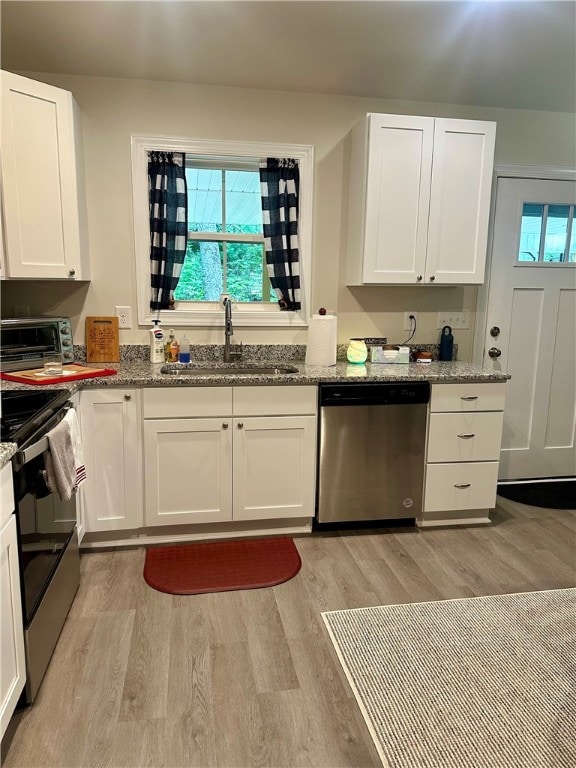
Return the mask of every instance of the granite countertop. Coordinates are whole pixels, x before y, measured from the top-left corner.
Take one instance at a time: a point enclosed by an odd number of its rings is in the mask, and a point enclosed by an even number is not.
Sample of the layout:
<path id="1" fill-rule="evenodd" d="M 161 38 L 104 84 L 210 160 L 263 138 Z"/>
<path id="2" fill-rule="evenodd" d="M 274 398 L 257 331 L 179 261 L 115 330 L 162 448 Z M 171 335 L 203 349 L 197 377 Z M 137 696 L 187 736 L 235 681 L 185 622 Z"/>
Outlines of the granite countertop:
<path id="1" fill-rule="evenodd" d="M 6 465 L 11 459 L 17 451 L 17 445 L 14 443 L 0 443 L 0 468 Z"/>
<path id="2" fill-rule="evenodd" d="M 82 389 L 127 386 L 135 387 L 164 386 L 168 387 L 266 385 L 316 385 L 320 383 L 413 381 L 429 381 L 433 383 L 472 382 L 503 382 L 511 377 L 506 373 L 490 370 L 468 363 L 454 361 L 446 362 L 395 364 L 350 364 L 340 359 L 333 367 L 305 366 L 302 353 L 299 359 L 293 359 L 272 348 L 260 349 L 257 354 L 247 354 L 239 363 L 223 364 L 218 351 L 181 368 L 205 368 L 216 365 L 220 368 L 229 368 L 229 374 L 195 375 L 167 375 L 160 372 L 163 364 L 153 364 L 146 360 L 147 348 L 143 347 L 123 354 L 121 362 L 100 364 L 89 363 L 90 367 L 114 369 L 117 374 L 73 381 L 59 385 L 47 385 L 52 389 L 66 388 L 72 394 Z M 296 367 L 297 373 L 279 374 L 239 374 L 234 371 L 240 366 L 283 366 Z M 0 443 L 0 466 L 4 466 L 16 452 L 16 446 L 11 443 Z M 27 389 L 35 385 L 4 381 L 1 386 L 5 389 Z"/>
<path id="3" fill-rule="evenodd" d="M 379 363 L 351 364 L 339 358 L 336 365 L 324 368 L 305 364 L 303 354 L 297 359 L 293 354 L 284 354 L 281 348 L 270 346 L 247 352 L 240 361 L 233 363 L 221 363 L 221 353 L 212 350 L 201 356 L 193 356 L 193 363 L 180 366 L 185 369 L 218 367 L 227 371 L 208 375 L 172 375 L 160 373 L 163 363 L 150 363 L 146 358 L 148 348 L 140 347 L 125 353 L 119 363 L 87 363 L 93 368 L 108 368 L 116 371 L 116 375 L 98 377 L 48 385 L 52 389 L 66 388 L 72 393 L 82 389 L 98 387 L 133 386 L 224 386 L 258 384 L 318 384 L 322 382 L 338 383 L 356 380 L 368 382 L 405 381 L 425 381 L 445 383 L 461 381 L 505 381 L 511 377 L 505 372 L 492 370 L 468 363 L 454 361 L 444 362 L 393 364 Z M 238 374 L 237 368 L 250 367 L 290 366 L 297 369 L 297 373 L 259 374 Z M 26 389 L 33 385 L 2 381 L 4 389 Z M 180 364 L 171 362 L 171 368 L 178 368 Z"/>
<path id="4" fill-rule="evenodd" d="M 297 373 L 267 374 L 238 374 L 234 370 L 243 366 L 279 366 L 278 360 L 227 364 L 217 363 L 218 368 L 229 369 L 229 373 L 193 375 L 188 374 L 170 375 L 159 373 L 162 365 L 145 362 L 124 363 L 108 366 L 118 371 L 117 375 L 77 382 L 83 387 L 101 387 L 122 385 L 145 386 L 245 385 L 256 384 L 308 384 L 348 382 L 352 380 L 371 381 L 419 381 L 444 382 L 467 381 L 506 381 L 508 374 L 487 370 L 469 363 L 453 362 L 433 362 L 429 364 L 412 363 L 395 365 L 389 364 L 349 364 L 342 361 L 331 367 L 306 366 L 302 361 L 289 361 L 285 364 L 297 369 Z M 200 362 L 182 365 L 182 369 L 206 368 L 215 364 Z M 179 364 L 171 364 L 175 369 Z"/>

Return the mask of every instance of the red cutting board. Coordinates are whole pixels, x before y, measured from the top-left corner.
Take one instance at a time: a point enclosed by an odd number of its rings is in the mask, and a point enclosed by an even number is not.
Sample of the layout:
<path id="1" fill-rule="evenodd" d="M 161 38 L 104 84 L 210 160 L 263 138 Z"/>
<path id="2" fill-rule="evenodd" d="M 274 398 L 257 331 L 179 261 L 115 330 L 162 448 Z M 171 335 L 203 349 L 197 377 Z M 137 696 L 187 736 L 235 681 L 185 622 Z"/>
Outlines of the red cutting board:
<path id="1" fill-rule="evenodd" d="M 45 385 L 64 384 L 76 380 L 112 375 L 116 375 L 117 371 L 111 369 L 101 368 L 92 368 L 76 364 L 63 365 L 63 375 L 47 375 L 42 368 L 33 369 L 11 373 L 0 372 L 0 378 L 10 381 L 21 383 L 37 385 Z"/>

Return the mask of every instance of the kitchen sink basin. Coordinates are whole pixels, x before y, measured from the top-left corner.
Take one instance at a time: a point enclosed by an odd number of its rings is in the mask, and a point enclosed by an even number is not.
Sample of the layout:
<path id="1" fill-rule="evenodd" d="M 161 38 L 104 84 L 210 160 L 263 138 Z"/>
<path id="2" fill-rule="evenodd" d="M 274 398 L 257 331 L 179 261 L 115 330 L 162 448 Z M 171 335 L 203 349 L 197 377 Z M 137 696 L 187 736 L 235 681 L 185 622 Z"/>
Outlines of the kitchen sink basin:
<path id="1" fill-rule="evenodd" d="M 254 365 L 240 366 L 235 366 L 215 365 L 202 367 L 173 364 L 164 366 L 159 370 L 162 374 L 178 376 L 186 375 L 187 376 L 240 375 L 266 375 L 289 374 L 298 373 L 298 368 L 291 366 L 258 366 Z"/>

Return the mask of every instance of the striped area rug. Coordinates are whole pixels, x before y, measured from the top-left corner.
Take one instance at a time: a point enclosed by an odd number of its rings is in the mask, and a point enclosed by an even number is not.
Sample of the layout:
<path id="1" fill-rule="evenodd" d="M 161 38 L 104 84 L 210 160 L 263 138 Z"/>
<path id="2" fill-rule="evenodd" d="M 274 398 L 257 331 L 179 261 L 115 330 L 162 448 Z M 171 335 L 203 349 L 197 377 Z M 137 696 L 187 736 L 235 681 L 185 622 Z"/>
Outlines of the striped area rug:
<path id="1" fill-rule="evenodd" d="M 388 768 L 574 768 L 576 764 L 576 588 L 337 611 L 322 614 L 324 621 L 384 765 Z"/>

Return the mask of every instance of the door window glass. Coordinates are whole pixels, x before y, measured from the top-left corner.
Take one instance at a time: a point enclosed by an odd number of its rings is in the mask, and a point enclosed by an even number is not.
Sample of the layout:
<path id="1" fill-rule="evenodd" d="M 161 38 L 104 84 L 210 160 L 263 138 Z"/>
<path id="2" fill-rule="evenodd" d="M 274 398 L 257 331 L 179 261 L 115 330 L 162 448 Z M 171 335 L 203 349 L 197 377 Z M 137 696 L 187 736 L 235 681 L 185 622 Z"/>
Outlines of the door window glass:
<path id="1" fill-rule="evenodd" d="M 518 262 L 547 264 L 560 263 L 576 263 L 576 230 L 574 224 L 574 205 L 556 205 L 541 203 L 523 203 Z"/>

